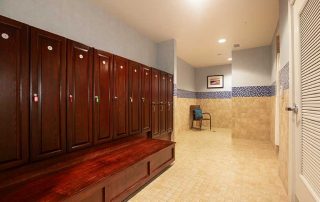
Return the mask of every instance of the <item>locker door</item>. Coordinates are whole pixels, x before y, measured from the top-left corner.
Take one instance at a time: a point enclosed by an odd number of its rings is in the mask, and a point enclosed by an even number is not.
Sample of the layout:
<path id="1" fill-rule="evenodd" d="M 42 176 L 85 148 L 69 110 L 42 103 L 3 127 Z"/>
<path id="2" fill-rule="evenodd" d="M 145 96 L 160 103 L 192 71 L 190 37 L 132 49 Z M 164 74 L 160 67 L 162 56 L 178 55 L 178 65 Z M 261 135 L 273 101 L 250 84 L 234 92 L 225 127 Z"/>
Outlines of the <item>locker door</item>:
<path id="1" fill-rule="evenodd" d="M 112 97 L 111 91 L 112 85 L 111 87 L 112 81 L 112 71 L 111 73 L 112 68 L 113 56 L 110 54 L 99 50 L 95 50 L 94 53 L 94 103 L 93 107 L 94 121 L 94 140 L 95 144 L 107 142 L 112 139 L 111 131 Z"/>
<path id="2" fill-rule="evenodd" d="M 28 26 L 24 24 L 0 16 L 0 132 L 0 170 L 23 164 L 27 161 L 28 157 L 29 116 L 29 56 L 28 47 L 29 43 L 28 38 Z"/>
<path id="3" fill-rule="evenodd" d="M 68 112 L 67 116 L 68 120 L 68 124 L 67 128 L 68 132 L 68 150 L 71 151 L 88 147 L 92 145 L 92 75 L 93 69 L 92 64 L 93 56 L 93 52 L 92 48 L 82 44 L 72 41 L 68 41 L 68 67 Z"/>
<path id="4" fill-rule="evenodd" d="M 140 65 L 137 63 L 130 61 L 129 64 L 129 131 L 130 135 L 139 134 L 141 131 L 141 78 Z"/>
<path id="5" fill-rule="evenodd" d="M 31 28 L 31 86 L 33 99 L 31 103 L 31 159 L 36 160 L 65 153 L 66 149 L 66 38 L 61 37 L 35 28 Z"/>
<path id="6" fill-rule="evenodd" d="M 142 115 L 142 128 L 143 132 L 149 132 L 151 129 L 151 72 L 150 68 L 144 67 L 143 66 L 141 73 L 142 81 L 141 79 L 142 91 Z"/>
<path id="7" fill-rule="evenodd" d="M 114 96 L 113 101 L 113 125 L 114 123 L 113 130 L 114 130 L 113 134 L 113 138 L 115 139 L 123 137 L 128 136 L 128 117 L 129 119 L 128 112 L 128 61 L 124 58 L 115 55 L 114 60 L 113 73 L 114 85 L 113 92 Z"/>
<path id="8" fill-rule="evenodd" d="M 152 90 L 152 134 L 153 136 L 158 135 L 159 135 L 160 131 L 159 124 L 159 84 L 160 72 L 157 70 L 153 69 L 152 72 L 152 82 L 151 86 Z"/>

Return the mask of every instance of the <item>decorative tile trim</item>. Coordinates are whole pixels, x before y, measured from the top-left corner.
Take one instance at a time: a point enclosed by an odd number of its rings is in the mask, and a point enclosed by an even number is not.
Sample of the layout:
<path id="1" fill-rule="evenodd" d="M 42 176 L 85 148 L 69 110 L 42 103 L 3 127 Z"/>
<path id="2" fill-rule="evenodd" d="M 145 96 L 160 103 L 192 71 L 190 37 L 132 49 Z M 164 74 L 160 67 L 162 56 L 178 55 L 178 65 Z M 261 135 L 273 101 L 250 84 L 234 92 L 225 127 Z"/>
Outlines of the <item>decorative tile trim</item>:
<path id="1" fill-rule="evenodd" d="M 273 82 L 271 86 L 271 96 L 275 96 L 276 94 L 276 82 Z"/>
<path id="2" fill-rule="evenodd" d="M 287 63 L 280 71 L 279 77 L 281 78 L 279 78 L 280 82 L 280 86 L 282 86 L 284 90 L 290 89 L 289 88 L 289 63 Z"/>
<path id="3" fill-rule="evenodd" d="M 231 99 L 232 97 L 232 91 L 218 91 L 216 92 L 196 92 L 196 98 L 199 99 Z"/>
<path id="4" fill-rule="evenodd" d="M 177 97 L 182 98 L 196 98 L 196 92 L 189 91 L 185 90 L 177 89 Z"/>
<path id="5" fill-rule="evenodd" d="M 232 90 L 232 97 L 270 97 L 271 95 L 271 86 L 247 86 L 245 87 L 233 87 Z"/>
<path id="6" fill-rule="evenodd" d="M 178 89 L 177 88 L 177 84 L 174 84 L 174 87 L 173 96 L 177 96 L 178 92 L 177 94 Z"/>

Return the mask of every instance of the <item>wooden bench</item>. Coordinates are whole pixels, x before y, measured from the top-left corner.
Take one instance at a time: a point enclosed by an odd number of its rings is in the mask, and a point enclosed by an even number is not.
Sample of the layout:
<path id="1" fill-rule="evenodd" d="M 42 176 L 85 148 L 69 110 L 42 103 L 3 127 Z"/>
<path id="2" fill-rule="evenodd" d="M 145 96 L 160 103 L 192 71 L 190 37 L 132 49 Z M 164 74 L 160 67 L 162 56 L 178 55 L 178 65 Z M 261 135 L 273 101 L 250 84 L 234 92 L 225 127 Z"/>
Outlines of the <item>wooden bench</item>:
<path id="1" fill-rule="evenodd" d="M 31 173 L 24 174 L 21 170 L 18 172 L 18 177 L 14 183 L 8 186 L 4 186 L 5 181 L 2 182 L 2 189 L 0 183 L 0 201 L 93 201 L 120 201 L 124 200 L 166 169 L 175 161 L 175 142 L 144 138 L 140 138 L 128 143 L 120 142 L 107 149 L 97 150 L 93 152 L 95 157 L 57 171 L 44 174 L 38 176 L 34 174 L 32 180 L 22 176 L 29 175 L 34 171 L 28 171 Z M 2 180 L 6 180 L 9 185 L 10 178 L 11 173 L 7 173 L 6 177 L 2 176 Z M 18 178 L 24 179 L 18 183 Z"/>

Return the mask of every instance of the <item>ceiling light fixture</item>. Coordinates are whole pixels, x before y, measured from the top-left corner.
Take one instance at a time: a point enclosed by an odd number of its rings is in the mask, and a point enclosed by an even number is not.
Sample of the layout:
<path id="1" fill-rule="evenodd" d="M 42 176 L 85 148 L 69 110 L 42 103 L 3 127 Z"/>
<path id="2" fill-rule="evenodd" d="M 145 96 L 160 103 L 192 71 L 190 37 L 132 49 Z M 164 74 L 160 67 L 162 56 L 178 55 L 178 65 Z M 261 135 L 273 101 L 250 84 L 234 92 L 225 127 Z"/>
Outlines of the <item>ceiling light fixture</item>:
<path id="1" fill-rule="evenodd" d="M 232 58 L 228 58 L 228 61 L 232 61 Z"/>
<path id="2" fill-rule="evenodd" d="M 224 38 L 222 38 L 218 40 L 219 41 L 217 42 L 221 44 L 226 42 L 227 40 Z"/>

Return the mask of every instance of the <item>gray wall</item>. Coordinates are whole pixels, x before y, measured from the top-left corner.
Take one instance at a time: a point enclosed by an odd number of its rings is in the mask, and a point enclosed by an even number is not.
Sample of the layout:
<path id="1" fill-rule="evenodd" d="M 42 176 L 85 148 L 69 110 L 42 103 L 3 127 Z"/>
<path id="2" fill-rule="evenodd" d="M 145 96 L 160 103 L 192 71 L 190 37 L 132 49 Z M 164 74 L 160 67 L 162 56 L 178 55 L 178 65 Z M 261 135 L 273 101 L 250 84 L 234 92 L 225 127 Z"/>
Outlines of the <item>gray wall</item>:
<path id="1" fill-rule="evenodd" d="M 165 41 L 157 44 L 157 67 L 162 70 L 172 74 L 174 74 L 174 69 L 176 65 L 176 42 L 174 39 L 170 39 L 172 40 Z"/>
<path id="2" fill-rule="evenodd" d="M 232 66 L 233 65 L 230 64 L 226 65 L 222 65 L 209 67 L 203 68 L 199 68 L 195 69 L 195 77 L 196 91 L 199 92 L 206 92 L 225 91 L 232 91 Z M 207 89 L 207 76 L 209 76 L 210 75 L 224 75 L 224 88 L 214 89 Z"/>
<path id="3" fill-rule="evenodd" d="M 233 59 L 232 66 L 232 83 L 233 87 L 252 86 L 265 86 L 270 85 L 271 81 L 272 62 L 271 53 L 271 46 L 266 46 L 250 49 L 235 51 L 234 50 L 232 54 Z"/>
<path id="4" fill-rule="evenodd" d="M 157 67 L 157 44 L 137 32 L 132 28 L 120 21 L 109 15 L 98 5 L 86 0 L 43 0 L 0 0 L 0 14 L 8 17 L 28 24 L 66 37 L 86 44 L 90 46 L 110 52 L 153 67 Z"/>
<path id="5" fill-rule="evenodd" d="M 191 91 L 195 92 L 196 91 L 195 82 L 195 68 L 181 59 L 179 57 L 177 60 L 177 88 L 179 89 Z"/>

